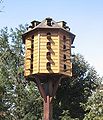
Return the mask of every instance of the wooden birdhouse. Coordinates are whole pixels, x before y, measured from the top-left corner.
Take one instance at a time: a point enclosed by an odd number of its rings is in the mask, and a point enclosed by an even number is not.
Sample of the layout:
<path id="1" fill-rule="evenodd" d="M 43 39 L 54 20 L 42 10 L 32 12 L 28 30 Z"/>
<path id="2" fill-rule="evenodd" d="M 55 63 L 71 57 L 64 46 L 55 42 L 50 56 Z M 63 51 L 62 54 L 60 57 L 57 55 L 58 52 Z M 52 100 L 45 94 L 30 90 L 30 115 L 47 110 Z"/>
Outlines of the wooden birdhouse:
<path id="1" fill-rule="evenodd" d="M 39 75 L 57 75 L 72 76 L 72 72 L 71 53 L 71 46 L 73 43 L 75 36 L 75 35 L 70 32 L 70 28 L 68 27 L 64 21 L 56 22 L 51 18 L 47 18 L 41 22 L 37 21 L 35 21 L 31 22 L 31 26 L 29 26 L 27 31 L 23 34 L 23 41 L 25 45 L 25 72 L 24 70 L 25 76 L 26 78 L 31 77 L 36 74 Z"/>

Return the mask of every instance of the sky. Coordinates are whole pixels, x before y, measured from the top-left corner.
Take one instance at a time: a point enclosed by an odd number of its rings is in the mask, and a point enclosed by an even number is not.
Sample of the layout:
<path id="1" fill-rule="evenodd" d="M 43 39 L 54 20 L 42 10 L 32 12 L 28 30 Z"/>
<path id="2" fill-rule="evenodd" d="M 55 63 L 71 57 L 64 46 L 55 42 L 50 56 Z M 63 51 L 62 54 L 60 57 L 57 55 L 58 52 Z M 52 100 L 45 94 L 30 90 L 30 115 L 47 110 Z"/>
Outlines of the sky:
<path id="1" fill-rule="evenodd" d="M 63 20 L 67 22 L 68 26 L 71 28 L 71 32 L 75 34 L 76 36 L 74 43 L 75 48 L 72 52 L 79 53 L 84 56 L 85 60 L 89 62 L 91 66 L 93 66 L 96 70 L 100 76 L 103 76 L 103 29 L 103 0 L 3 0 L 5 1 L 1 4 L 0 5 L 0 10 L 4 11 L 2 12 L 0 12 L 0 29 L 7 26 L 9 28 L 14 28 L 21 24 L 25 25 L 27 23 L 28 25 L 31 21 L 36 20 L 42 21 L 43 20 L 47 17 L 52 17 L 55 21 L 59 21 Z"/>

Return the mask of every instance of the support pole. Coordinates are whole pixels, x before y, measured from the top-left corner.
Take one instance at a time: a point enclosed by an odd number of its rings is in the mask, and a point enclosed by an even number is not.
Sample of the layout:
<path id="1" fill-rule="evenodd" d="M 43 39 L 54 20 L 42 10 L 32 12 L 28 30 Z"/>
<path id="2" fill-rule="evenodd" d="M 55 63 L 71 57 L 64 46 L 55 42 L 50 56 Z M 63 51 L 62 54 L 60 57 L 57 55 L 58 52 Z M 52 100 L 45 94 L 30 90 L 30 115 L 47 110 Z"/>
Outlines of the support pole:
<path id="1" fill-rule="evenodd" d="M 47 101 L 44 100 L 44 120 L 52 120 L 52 101 L 50 101 L 50 96 L 45 97 L 47 98 Z"/>
<path id="2" fill-rule="evenodd" d="M 38 77 L 36 75 L 35 77 L 35 81 L 37 85 L 41 95 L 42 96 L 44 105 L 43 104 L 44 116 L 44 120 L 52 120 L 52 116 L 53 110 L 52 105 L 52 101 L 55 95 L 57 90 L 62 78 L 64 77 L 60 77 L 60 79 L 56 80 L 57 79 L 53 80 L 49 79 L 48 82 L 41 84 L 41 83 Z"/>

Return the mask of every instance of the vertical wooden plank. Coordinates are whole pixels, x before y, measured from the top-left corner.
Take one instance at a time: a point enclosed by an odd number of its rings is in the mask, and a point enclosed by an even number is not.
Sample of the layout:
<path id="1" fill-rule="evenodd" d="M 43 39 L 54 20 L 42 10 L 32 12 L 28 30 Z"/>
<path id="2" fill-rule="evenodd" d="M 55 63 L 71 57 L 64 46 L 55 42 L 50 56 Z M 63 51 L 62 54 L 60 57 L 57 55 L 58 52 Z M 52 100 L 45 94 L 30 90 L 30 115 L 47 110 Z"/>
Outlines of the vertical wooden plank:
<path id="1" fill-rule="evenodd" d="M 38 34 L 34 34 L 34 46 L 33 59 L 33 74 L 38 73 Z"/>
<path id="2" fill-rule="evenodd" d="M 60 35 L 58 35 L 58 70 L 60 73 Z"/>
<path id="3" fill-rule="evenodd" d="M 25 71 L 25 76 L 31 75 L 30 74 L 30 67 L 31 63 L 30 65 L 31 61 L 31 38 L 29 37 L 24 41 L 26 41 L 25 44 L 25 69 L 24 67 Z"/>
<path id="4" fill-rule="evenodd" d="M 40 34 L 38 34 L 38 62 L 37 67 L 38 65 L 37 70 L 38 68 L 38 74 L 40 71 Z"/>

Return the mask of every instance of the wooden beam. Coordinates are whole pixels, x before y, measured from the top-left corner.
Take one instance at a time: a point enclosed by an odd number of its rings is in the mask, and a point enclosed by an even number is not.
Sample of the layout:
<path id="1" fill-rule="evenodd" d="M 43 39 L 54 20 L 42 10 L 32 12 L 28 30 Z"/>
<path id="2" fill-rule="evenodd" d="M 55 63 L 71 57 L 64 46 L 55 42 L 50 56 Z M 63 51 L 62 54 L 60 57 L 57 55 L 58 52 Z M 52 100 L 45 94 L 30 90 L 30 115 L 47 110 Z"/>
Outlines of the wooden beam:
<path id="1" fill-rule="evenodd" d="M 38 77 L 36 75 L 35 77 L 36 83 L 41 95 L 44 99 L 46 102 L 46 94 L 44 89 Z"/>

